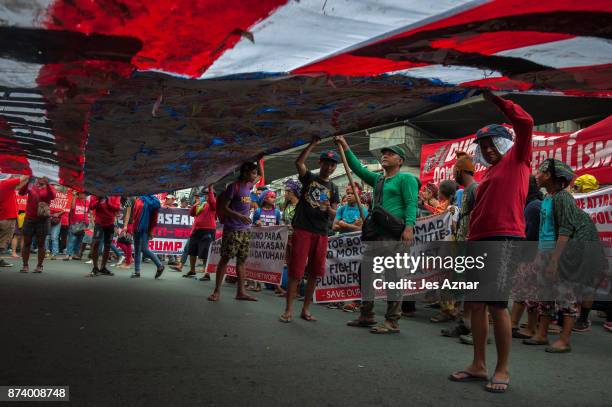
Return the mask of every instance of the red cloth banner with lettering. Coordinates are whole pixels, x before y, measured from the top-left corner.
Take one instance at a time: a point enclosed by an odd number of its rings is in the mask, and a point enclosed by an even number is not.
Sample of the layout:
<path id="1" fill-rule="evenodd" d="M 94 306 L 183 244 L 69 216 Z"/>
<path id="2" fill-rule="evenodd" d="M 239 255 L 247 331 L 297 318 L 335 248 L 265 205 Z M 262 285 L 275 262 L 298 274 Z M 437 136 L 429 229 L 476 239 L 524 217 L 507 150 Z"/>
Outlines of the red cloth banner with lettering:
<path id="1" fill-rule="evenodd" d="M 610 167 L 612 160 L 612 116 L 609 117 L 591 126 L 572 133 L 552 133 L 534 132 L 533 140 L 532 169 L 534 175 L 541 163 L 548 158 L 554 158 L 566 162 L 578 175 L 589 174 L 595 176 L 601 185 L 612 184 L 612 171 Z M 430 182 L 437 184 L 444 180 L 453 179 L 453 167 L 456 161 L 456 151 L 464 151 L 473 155 L 476 146 L 473 142 L 475 135 L 443 142 L 423 145 L 421 149 L 421 159 L 420 178 L 423 184 Z M 486 169 L 483 165 L 476 164 L 475 180 L 480 180 Z"/>

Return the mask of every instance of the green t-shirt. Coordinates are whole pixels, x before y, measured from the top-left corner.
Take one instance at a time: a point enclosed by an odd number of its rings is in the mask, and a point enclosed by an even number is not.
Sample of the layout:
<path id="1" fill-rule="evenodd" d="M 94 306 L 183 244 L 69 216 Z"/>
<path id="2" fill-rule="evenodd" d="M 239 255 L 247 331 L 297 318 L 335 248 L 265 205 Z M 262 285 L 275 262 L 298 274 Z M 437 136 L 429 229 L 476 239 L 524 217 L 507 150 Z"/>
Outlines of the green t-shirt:
<path id="1" fill-rule="evenodd" d="M 418 182 L 416 177 L 408 173 L 399 173 L 394 176 L 384 180 L 382 192 L 383 193 L 382 206 L 393 215 L 405 220 L 406 225 L 411 226 L 415 226 L 418 204 Z M 371 186 L 375 189 L 379 178 L 384 175 L 373 172 L 363 167 L 357 158 L 351 150 L 346 150 L 346 156 L 349 166 L 354 173 L 367 184 Z M 373 203 L 373 207 L 377 198 L 374 190 Z"/>

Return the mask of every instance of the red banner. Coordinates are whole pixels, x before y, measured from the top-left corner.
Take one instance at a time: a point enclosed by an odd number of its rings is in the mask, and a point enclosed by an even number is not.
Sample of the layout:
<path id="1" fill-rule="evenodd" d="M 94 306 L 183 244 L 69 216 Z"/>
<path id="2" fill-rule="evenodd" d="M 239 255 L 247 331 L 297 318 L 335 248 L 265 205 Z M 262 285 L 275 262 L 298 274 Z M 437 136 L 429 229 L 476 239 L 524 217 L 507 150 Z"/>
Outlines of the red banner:
<path id="1" fill-rule="evenodd" d="M 566 162 L 578 175 L 589 174 L 595 176 L 601 185 L 612 184 L 612 173 L 610 166 L 612 159 L 612 115 L 604 120 L 586 128 L 573 133 L 551 133 L 533 132 L 532 170 L 534 174 L 541 163 L 548 158 L 554 158 Z M 437 184 L 444 180 L 453 179 L 453 167 L 456 160 L 456 151 L 464 151 L 473 155 L 476 146 L 473 142 L 475 135 L 443 142 L 423 145 L 421 149 L 421 162 L 420 179 L 423 184 L 430 182 Z M 478 163 L 476 167 L 475 179 L 480 181 L 486 168 Z"/>

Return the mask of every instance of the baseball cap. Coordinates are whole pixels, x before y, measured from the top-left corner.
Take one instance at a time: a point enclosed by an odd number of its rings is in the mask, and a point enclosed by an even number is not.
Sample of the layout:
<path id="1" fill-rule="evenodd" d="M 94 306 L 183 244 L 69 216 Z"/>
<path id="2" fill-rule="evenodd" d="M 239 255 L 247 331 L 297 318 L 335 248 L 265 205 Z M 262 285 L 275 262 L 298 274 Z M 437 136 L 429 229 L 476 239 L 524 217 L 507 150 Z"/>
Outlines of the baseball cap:
<path id="1" fill-rule="evenodd" d="M 390 147 L 385 147 L 381 149 L 381 154 L 384 154 L 385 151 L 389 151 L 400 156 L 403 160 L 406 160 L 406 153 L 403 148 L 402 148 L 398 146 L 388 146 Z"/>
<path id="2" fill-rule="evenodd" d="M 340 158 L 336 151 L 332 150 L 327 150 L 329 151 L 325 151 L 320 154 L 320 160 L 326 160 L 333 161 L 337 163 L 340 161 Z"/>

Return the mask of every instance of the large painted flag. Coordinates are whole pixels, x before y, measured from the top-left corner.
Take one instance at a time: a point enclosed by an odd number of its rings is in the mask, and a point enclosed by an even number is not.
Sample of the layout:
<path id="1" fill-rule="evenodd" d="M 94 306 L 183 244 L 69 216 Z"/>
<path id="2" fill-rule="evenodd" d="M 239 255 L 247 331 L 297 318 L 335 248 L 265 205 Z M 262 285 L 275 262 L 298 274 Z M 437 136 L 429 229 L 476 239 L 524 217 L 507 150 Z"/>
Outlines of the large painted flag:
<path id="1" fill-rule="evenodd" d="M 612 93 L 612 2 L 596 0 L 476 0 L 34 0 L 0 1 L 0 172 L 46 175 L 65 185 L 95 193 L 133 194 L 176 189 L 213 182 L 247 160 L 301 145 L 314 134 L 326 137 L 408 118 L 470 97 L 474 88 L 580 96 L 610 97 Z"/>

